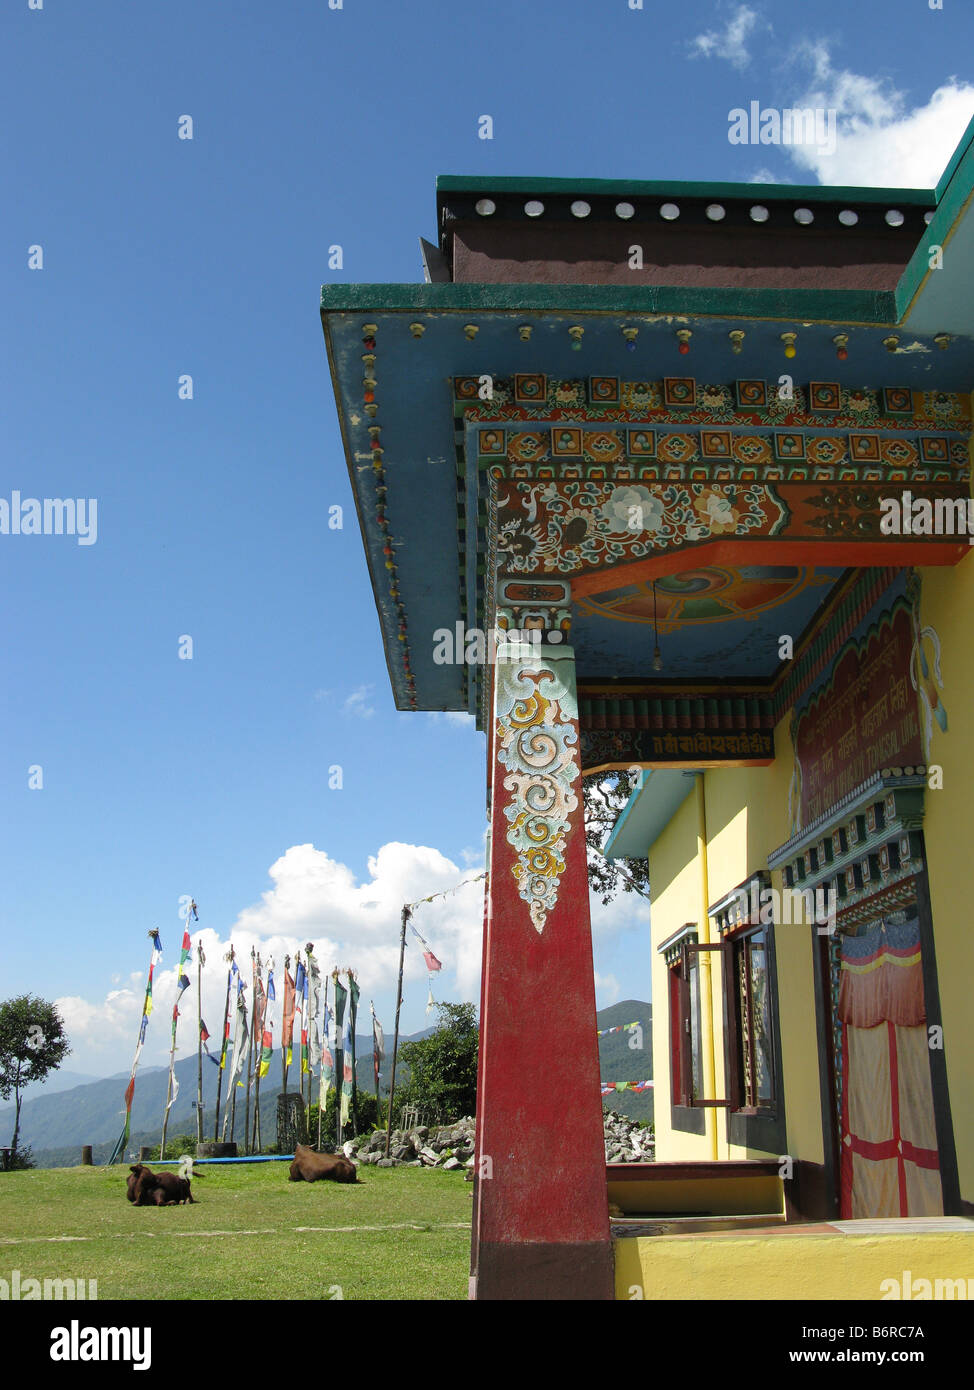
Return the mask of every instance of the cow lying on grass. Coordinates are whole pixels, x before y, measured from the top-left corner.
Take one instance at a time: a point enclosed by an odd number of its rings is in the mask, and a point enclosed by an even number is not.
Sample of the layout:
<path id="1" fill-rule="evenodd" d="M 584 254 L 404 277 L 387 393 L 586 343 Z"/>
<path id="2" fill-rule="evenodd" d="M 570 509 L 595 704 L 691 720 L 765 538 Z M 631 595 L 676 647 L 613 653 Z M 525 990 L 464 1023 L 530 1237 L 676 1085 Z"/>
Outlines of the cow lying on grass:
<path id="1" fill-rule="evenodd" d="M 127 1198 L 137 1206 L 154 1205 L 160 1206 L 187 1202 L 195 1205 L 195 1200 L 191 1194 L 191 1185 L 189 1180 L 170 1172 L 154 1172 L 144 1165 L 139 1164 L 131 1167 L 127 1185 Z"/>
<path id="2" fill-rule="evenodd" d="M 307 1146 L 298 1143 L 289 1172 L 289 1182 L 327 1180 L 345 1183 L 355 1183 L 359 1181 L 354 1163 L 342 1154 L 322 1154 Z"/>

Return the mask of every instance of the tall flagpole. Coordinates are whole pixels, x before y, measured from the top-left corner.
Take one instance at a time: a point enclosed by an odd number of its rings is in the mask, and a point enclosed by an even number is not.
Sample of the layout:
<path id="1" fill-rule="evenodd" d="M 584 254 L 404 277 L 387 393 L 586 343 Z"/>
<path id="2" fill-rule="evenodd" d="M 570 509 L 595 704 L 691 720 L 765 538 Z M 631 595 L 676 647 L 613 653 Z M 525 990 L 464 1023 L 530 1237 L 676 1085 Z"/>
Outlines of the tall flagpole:
<path id="1" fill-rule="evenodd" d="M 327 973 L 324 978 L 324 1000 L 322 1026 L 322 1047 L 319 1062 L 318 1124 L 317 1143 L 317 1148 L 320 1153 L 322 1141 L 322 1114 L 326 1099 L 322 1092 L 322 1082 L 325 1050 L 329 1045 L 327 1033 L 328 1005 L 327 1007 L 328 979 Z"/>
<path id="2" fill-rule="evenodd" d="M 298 1030 L 298 1056 L 299 1094 L 303 1107 L 304 1101 L 304 1086 L 302 1056 L 302 1036 L 305 1019 L 304 1020 L 303 998 L 298 989 L 299 972 L 302 967 L 301 962 L 300 949 L 295 952 L 295 1016 L 300 1011 L 302 1025 Z"/>
<path id="3" fill-rule="evenodd" d="M 197 1131 L 198 1143 L 202 1143 L 204 1131 L 203 1108 L 203 1080 L 202 1057 L 203 1053 L 202 1030 L 201 997 L 201 970 L 205 959 L 200 939 L 197 945 L 198 970 L 197 979 L 197 1008 L 198 1062 L 197 1102 Z"/>
<path id="4" fill-rule="evenodd" d="M 402 998 L 402 987 L 406 928 L 410 913 L 410 908 L 407 903 L 402 909 L 402 918 L 395 1029 L 390 1090 L 385 1157 L 389 1156 L 391 1139 L 393 1108 L 395 1089 L 399 1031 L 400 1013 Z"/>
<path id="5" fill-rule="evenodd" d="M 174 1006 L 172 1022 L 172 1035 L 166 1105 L 164 1116 L 161 1139 L 159 1161 L 164 1161 L 169 1112 L 172 1101 L 172 1091 L 176 1030 L 178 1019 L 178 994 Z"/>
<path id="6" fill-rule="evenodd" d="M 253 1130 L 251 1136 L 251 1153 L 259 1151 L 261 1141 L 259 1104 L 260 1090 L 260 1073 L 264 1026 L 266 1021 L 267 1007 L 266 992 L 264 996 L 264 1004 L 258 1030 L 256 980 L 254 999 L 252 1006 L 254 1019 L 254 1057 L 253 1078 L 255 1093 Z M 256 979 L 261 979 L 262 963 L 258 952 L 256 962 Z"/>
<path id="7" fill-rule="evenodd" d="M 256 1005 L 257 997 L 256 982 L 257 978 L 256 949 L 252 944 L 251 954 L 252 964 L 252 1013 L 250 1033 L 251 1037 L 251 1062 L 254 1056 L 253 1041 L 255 1035 L 257 1010 Z M 250 1153 L 250 1097 L 251 1079 L 250 1069 L 249 1065 L 246 1069 L 246 1086 L 244 1142 L 244 1154 Z"/>
<path id="8" fill-rule="evenodd" d="M 287 981 L 290 964 L 290 957 L 288 953 L 285 957 L 284 996 L 282 1007 L 282 1092 L 286 1097 L 287 1091 L 287 1047 L 284 1034 L 287 1003 Z M 293 1035 L 293 1007 L 292 1009 L 292 1037 Z"/>
<path id="9" fill-rule="evenodd" d="M 215 1110 L 214 1135 L 214 1143 L 219 1139 L 220 1103 L 220 1094 L 224 1068 L 226 1064 L 227 1032 L 229 1017 L 229 1005 L 232 974 L 232 966 L 234 958 L 234 949 L 231 941 L 229 953 L 224 957 L 229 963 L 228 968 L 225 1007 L 221 1045 L 221 1060 L 217 1083 L 217 1094 Z"/>

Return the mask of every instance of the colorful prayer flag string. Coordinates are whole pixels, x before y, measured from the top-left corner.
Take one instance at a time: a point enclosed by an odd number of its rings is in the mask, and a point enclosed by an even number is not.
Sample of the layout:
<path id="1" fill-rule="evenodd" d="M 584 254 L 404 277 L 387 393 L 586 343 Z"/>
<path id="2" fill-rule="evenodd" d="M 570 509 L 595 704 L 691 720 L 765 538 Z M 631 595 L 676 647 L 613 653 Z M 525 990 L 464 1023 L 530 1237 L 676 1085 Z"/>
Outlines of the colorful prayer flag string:
<path id="1" fill-rule="evenodd" d="M 600 1092 L 603 1097 L 609 1094 L 629 1090 L 636 1093 L 641 1093 L 646 1090 L 654 1087 L 653 1079 L 635 1082 L 626 1081 L 618 1082 L 610 1082 L 602 1080 L 600 1084 Z"/>

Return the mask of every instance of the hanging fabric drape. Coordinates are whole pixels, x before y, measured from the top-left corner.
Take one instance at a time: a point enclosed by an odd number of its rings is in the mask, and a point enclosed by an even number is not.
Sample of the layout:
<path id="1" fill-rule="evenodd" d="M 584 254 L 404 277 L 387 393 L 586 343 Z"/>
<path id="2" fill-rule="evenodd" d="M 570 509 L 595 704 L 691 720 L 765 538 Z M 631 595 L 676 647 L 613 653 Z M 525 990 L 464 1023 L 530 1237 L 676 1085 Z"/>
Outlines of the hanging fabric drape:
<path id="1" fill-rule="evenodd" d="M 841 1214 L 844 1219 L 942 1215 L 943 1207 L 931 1084 L 918 917 L 912 916 L 904 921 L 886 920 L 865 934 L 841 937 L 838 1016 L 841 1032 L 842 1105 L 841 1110 Z"/>

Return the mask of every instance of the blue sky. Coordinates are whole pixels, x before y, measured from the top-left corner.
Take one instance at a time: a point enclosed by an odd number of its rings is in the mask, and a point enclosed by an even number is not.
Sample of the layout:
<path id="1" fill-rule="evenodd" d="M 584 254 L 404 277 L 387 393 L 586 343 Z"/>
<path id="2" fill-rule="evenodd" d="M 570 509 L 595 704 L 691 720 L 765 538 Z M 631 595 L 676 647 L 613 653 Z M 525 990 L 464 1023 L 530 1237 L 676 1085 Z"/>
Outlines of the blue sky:
<path id="1" fill-rule="evenodd" d="M 76 1049 L 69 1067 L 102 1075 L 129 1068 L 152 926 L 161 929 L 169 968 L 177 957 L 180 894 L 196 895 L 211 962 L 227 947 L 283 950 L 313 939 L 325 964 L 354 965 L 391 1032 L 399 904 L 447 887 L 482 869 L 485 739 L 462 720 L 394 712 L 340 442 L 316 304 L 322 281 L 420 281 L 419 235 L 435 240 L 434 180 L 438 173 L 933 185 L 974 108 L 974 14 L 957 0 L 933 11 L 924 0 L 659 6 L 631 11 L 627 0 L 504 0 L 487 7 L 395 0 L 193 3 L 9 0 L 0 19 L 3 217 L 0 496 L 97 498 L 97 543 L 81 547 L 72 536 L 0 536 L 0 867 L 1 997 L 28 990 L 61 1000 Z M 647 906 L 628 897 L 595 916 L 599 1005 L 650 993 Z M 840 112 L 837 152 L 730 145 L 727 113 L 736 106 L 805 104 L 812 96 Z M 416 916 L 444 963 L 438 998 L 476 998 L 483 886 L 476 885 Z M 408 1032 L 425 1025 L 426 977 L 413 947 L 402 1020 Z M 161 1061 L 167 1029 L 159 1024 L 144 1056 Z M 217 968 L 206 971 L 210 1014 L 222 993 Z M 346 507 L 346 529 L 328 529 L 328 507 Z M 328 271 L 328 246 L 343 246 L 344 269 Z M 478 139 L 480 115 L 493 116 L 494 140 Z M 193 376 L 193 400 L 178 399 L 180 375 Z M 328 767 L 342 765 L 343 789 L 328 789 Z M 179 117 L 189 114 L 194 139 L 177 139 Z M 28 269 L 30 246 L 43 247 L 43 269 Z M 193 660 L 178 659 L 181 636 L 193 637 Z"/>

